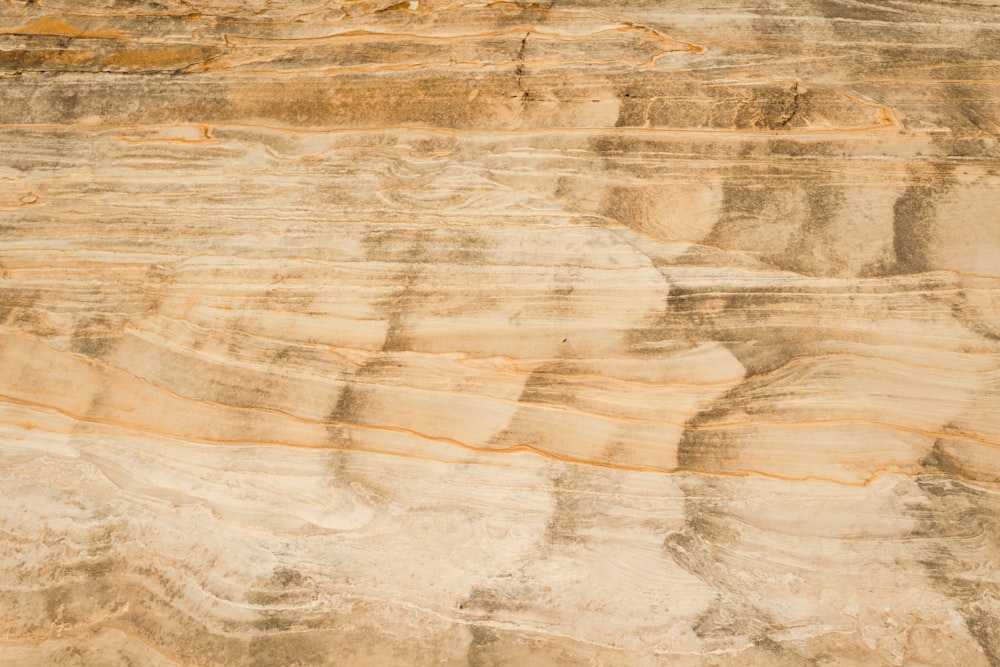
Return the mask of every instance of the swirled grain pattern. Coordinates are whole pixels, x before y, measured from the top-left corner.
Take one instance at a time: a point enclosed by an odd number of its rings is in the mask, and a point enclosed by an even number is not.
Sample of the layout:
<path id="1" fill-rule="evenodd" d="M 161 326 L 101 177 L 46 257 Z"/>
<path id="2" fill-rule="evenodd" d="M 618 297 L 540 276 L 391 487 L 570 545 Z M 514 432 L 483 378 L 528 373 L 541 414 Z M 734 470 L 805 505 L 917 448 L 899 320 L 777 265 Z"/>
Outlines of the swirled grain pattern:
<path id="1" fill-rule="evenodd" d="M 0 665 L 160 666 L 543 665 L 1000 665 L 1000 23 L 995 2 L 808 0 L 792 2 L 352 0 L 0 0 L 0 498 Z"/>

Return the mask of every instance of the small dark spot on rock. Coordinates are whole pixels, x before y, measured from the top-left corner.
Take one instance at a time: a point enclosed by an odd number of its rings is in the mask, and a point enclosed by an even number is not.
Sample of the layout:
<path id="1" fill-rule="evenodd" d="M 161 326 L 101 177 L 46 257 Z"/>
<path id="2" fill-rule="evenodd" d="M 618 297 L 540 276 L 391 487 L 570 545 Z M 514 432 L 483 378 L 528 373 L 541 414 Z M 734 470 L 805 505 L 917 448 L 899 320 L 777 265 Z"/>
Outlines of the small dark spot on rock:
<path id="1" fill-rule="evenodd" d="M 279 567 L 274 570 L 271 578 L 273 583 L 282 587 L 287 587 L 301 584 L 303 577 L 301 573 L 295 569 L 284 567 Z"/>
<path id="2" fill-rule="evenodd" d="M 928 186 L 909 186 L 896 201 L 893 208 L 893 246 L 896 257 L 895 273 L 915 273 L 927 271 L 931 265 L 929 253 L 932 242 L 931 234 L 935 211 L 936 189 Z"/>
<path id="3" fill-rule="evenodd" d="M 493 630 L 485 626 L 479 625 L 473 625 L 470 627 L 471 639 L 467 652 L 467 663 L 469 667 L 499 667 L 500 663 L 491 656 L 491 647 L 498 642 L 498 636 Z"/>

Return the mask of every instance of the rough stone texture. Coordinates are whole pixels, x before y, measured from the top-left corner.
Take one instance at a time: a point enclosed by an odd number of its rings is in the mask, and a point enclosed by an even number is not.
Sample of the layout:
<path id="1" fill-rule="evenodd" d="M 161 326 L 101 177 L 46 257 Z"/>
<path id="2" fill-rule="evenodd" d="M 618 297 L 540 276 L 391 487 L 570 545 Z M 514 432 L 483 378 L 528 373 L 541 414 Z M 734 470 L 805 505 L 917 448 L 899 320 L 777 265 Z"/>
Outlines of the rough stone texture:
<path id="1" fill-rule="evenodd" d="M 542 2 L 246 0 L 0 0 L 0 498 L 0 665 L 626 665 L 1000 665 L 1000 6 L 992 2 L 818 0 L 711 3 L 671 0 Z"/>

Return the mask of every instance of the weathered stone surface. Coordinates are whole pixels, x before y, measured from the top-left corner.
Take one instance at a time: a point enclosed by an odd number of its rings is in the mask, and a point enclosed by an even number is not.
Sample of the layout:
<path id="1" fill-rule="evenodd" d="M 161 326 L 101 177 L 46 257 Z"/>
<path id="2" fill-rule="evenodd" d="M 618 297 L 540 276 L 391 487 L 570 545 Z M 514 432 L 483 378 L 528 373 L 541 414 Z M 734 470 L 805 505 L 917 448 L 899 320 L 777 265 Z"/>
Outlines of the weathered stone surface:
<path id="1" fill-rule="evenodd" d="M 1000 665 L 1000 25 L 995 4 L 934 2 L 568 2 L 176 0 L 134 2 L 0 1 L 0 497 L 0 665 Z"/>

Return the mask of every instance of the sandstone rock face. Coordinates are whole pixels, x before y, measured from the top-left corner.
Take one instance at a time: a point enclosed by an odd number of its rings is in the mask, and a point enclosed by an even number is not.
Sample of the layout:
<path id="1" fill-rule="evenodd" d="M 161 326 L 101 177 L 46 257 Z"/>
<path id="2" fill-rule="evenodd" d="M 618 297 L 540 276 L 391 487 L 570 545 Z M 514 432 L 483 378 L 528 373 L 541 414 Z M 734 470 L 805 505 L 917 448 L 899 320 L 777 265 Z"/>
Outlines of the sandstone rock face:
<path id="1" fill-rule="evenodd" d="M 625 665 L 1000 665 L 1000 16 L 994 2 L 803 0 L 799 2 L 321 0 L 0 1 L 0 514 L 0 665 Z"/>

